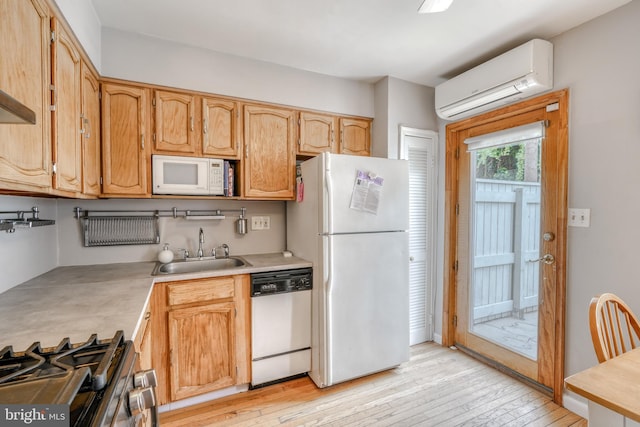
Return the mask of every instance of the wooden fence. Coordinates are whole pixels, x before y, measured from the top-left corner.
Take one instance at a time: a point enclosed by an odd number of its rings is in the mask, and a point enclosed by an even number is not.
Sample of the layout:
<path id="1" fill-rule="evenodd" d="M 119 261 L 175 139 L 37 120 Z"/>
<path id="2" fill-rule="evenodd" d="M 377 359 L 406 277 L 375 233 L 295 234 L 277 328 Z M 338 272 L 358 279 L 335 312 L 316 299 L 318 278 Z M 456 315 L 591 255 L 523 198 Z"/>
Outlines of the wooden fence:
<path id="1" fill-rule="evenodd" d="M 540 214 L 540 183 L 534 183 L 477 179 L 477 184 L 474 203 L 475 210 L 473 227 L 475 236 L 472 275 L 473 324 L 496 318 L 516 315 L 521 318 L 525 312 L 537 309 L 538 303 L 538 287 L 540 264 L 531 260 L 539 259 Z"/>

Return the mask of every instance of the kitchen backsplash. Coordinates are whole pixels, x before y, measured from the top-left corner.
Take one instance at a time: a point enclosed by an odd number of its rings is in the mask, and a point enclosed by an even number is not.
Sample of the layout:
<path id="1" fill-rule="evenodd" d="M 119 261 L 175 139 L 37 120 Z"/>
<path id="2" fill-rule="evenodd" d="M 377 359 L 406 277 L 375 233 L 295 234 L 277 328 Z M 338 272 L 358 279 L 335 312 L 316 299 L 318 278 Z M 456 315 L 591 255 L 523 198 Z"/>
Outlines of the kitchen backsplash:
<path id="1" fill-rule="evenodd" d="M 224 243 L 228 244 L 232 255 L 278 252 L 285 248 L 285 203 L 277 201 L 258 201 L 155 199 L 151 200 L 129 199 L 89 200 L 57 199 L 5 196 L 0 196 L 0 211 L 19 210 L 30 211 L 32 206 L 38 206 L 41 218 L 55 219 L 56 225 L 27 229 L 18 229 L 13 233 L 0 232 L 0 293 L 8 289 L 58 266 L 79 265 L 147 261 L 155 261 L 165 242 L 175 251 L 184 247 L 194 253 L 198 246 L 198 230 L 203 227 L 205 239 L 204 247 L 207 251 Z M 249 225 L 247 234 L 241 236 L 235 232 L 235 222 L 239 213 L 227 214 L 224 220 L 188 220 L 163 217 L 159 219 L 160 244 L 98 247 L 85 247 L 83 243 L 82 222 L 73 217 L 75 206 L 85 210 L 168 210 L 174 207 L 180 210 L 240 209 L 245 206 Z M 271 227 L 267 230 L 251 230 L 251 220 L 253 216 L 269 217 Z"/>

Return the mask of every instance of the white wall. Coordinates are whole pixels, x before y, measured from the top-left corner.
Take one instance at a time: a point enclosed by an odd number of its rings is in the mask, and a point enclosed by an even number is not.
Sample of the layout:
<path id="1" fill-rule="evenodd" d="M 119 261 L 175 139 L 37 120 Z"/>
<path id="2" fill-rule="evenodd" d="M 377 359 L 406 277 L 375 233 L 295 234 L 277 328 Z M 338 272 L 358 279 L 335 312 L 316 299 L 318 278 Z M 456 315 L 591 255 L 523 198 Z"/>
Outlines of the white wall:
<path id="1" fill-rule="evenodd" d="M 338 113 L 374 117 L 373 85 L 366 83 L 343 79 L 215 52 L 158 39 L 105 28 L 102 33 L 102 76 L 190 89 L 255 100 Z"/>
<path id="2" fill-rule="evenodd" d="M 54 0 L 60 10 L 89 57 L 96 69 L 101 73 L 101 26 L 100 21 L 94 8 L 91 1 L 83 0 Z"/>
<path id="3" fill-rule="evenodd" d="M 373 126 L 373 132 L 372 155 L 378 157 L 398 158 L 399 142 L 399 132 L 400 126 L 410 127 L 420 129 L 437 131 L 438 127 L 437 117 L 435 113 L 434 94 L 434 88 L 424 86 L 391 77 L 385 77 L 376 83 L 374 88 L 375 98 L 375 118 Z"/>
<path id="4" fill-rule="evenodd" d="M 640 34 L 640 1 L 635 0 L 622 7 L 566 33 L 554 39 L 555 85 L 557 89 L 568 87 L 570 91 L 569 147 L 569 207 L 591 208 L 591 228 L 569 228 L 568 240 L 566 376 L 597 364 L 589 333 L 588 320 L 588 307 L 591 297 L 602 292 L 614 292 L 627 301 L 636 312 L 640 315 L 640 281 L 637 270 L 640 253 L 640 227 L 632 222 L 640 212 L 640 192 L 635 187 L 640 181 L 640 79 L 640 56 L 637 51 Z"/>
<path id="5" fill-rule="evenodd" d="M 50 270 L 56 267 L 58 262 L 57 233 L 58 229 L 56 225 L 33 228 L 18 228 L 14 233 L 0 232 L 0 293 L 16 285 Z M 37 206 L 40 211 L 39 218 L 57 220 L 56 199 L 6 196 L 0 196 L 0 212 L 21 210 L 30 213 L 24 217 L 31 217 L 31 207 Z M 3 214 L 1 218 L 11 218 L 12 214 Z"/>

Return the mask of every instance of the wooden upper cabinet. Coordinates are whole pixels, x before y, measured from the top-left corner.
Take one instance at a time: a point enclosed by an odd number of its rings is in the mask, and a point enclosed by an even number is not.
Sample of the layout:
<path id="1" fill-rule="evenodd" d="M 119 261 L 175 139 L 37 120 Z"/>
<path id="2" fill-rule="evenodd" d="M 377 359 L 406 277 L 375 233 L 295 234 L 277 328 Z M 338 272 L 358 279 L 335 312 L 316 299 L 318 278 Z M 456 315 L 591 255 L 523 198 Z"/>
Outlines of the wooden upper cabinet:
<path id="1" fill-rule="evenodd" d="M 314 156 L 324 152 L 335 152 L 334 145 L 334 135 L 336 119 L 334 116 L 308 112 L 300 112 L 299 125 L 299 137 L 297 149 L 297 154 Z"/>
<path id="2" fill-rule="evenodd" d="M 339 118 L 340 136 L 339 153 L 346 154 L 368 156 L 370 155 L 371 133 L 371 120 L 367 119 L 343 118 Z"/>
<path id="3" fill-rule="evenodd" d="M 139 87 L 105 83 L 102 87 L 102 138 L 103 194 L 109 196 L 134 197 L 149 196 L 147 169 L 149 161 L 148 144 L 146 140 L 148 121 L 148 89 Z"/>
<path id="4" fill-rule="evenodd" d="M 81 84 L 82 100 L 82 129 L 81 133 L 82 137 L 82 153 L 83 165 L 82 167 L 83 175 L 82 193 L 86 195 L 97 196 L 101 193 L 100 177 L 101 172 L 100 133 L 100 89 L 98 79 L 84 61 L 82 64 L 82 80 Z"/>
<path id="5" fill-rule="evenodd" d="M 52 73 L 54 109 L 52 115 L 52 157 L 54 168 L 52 185 L 54 189 L 78 193 L 82 190 L 81 104 L 81 60 L 79 52 L 69 35 L 56 18 L 51 18 L 51 28 L 54 35 L 52 45 Z"/>
<path id="6" fill-rule="evenodd" d="M 51 171 L 50 112 L 50 98 L 49 85 L 50 81 L 49 52 L 50 27 L 49 12 L 44 2 L 37 0 L 1 0 L 0 5 L 0 27 L 3 35 L 0 39 L 0 89 L 19 101 L 35 112 L 36 124 L 0 124 L 0 188 L 12 190 L 31 190 L 42 192 L 51 188 L 52 180 Z"/>
<path id="7" fill-rule="evenodd" d="M 239 116 L 239 106 L 238 102 L 208 97 L 202 97 L 202 154 L 206 156 L 216 156 L 236 158 L 240 155 L 241 139 L 241 132 Z"/>
<path id="8" fill-rule="evenodd" d="M 269 199 L 294 199 L 295 169 L 295 112 L 289 109 L 256 105 L 244 105 L 244 133 L 245 155 L 242 167 L 244 171 L 244 197 L 248 198 Z"/>
<path id="9" fill-rule="evenodd" d="M 154 146 L 154 153 L 179 154 L 196 154 L 195 121 L 195 97 L 190 94 L 156 90 L 154 95 L 155 123 Z"/>

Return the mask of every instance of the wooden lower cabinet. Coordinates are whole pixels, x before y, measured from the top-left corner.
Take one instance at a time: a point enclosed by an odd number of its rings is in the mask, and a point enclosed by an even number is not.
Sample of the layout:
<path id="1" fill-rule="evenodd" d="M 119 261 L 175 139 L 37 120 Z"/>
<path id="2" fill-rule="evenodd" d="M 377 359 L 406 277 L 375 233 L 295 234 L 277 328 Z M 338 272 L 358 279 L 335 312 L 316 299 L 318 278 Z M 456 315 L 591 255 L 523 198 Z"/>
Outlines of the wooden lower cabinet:
<path id="1" fill-rule="evenodd" d="M 211 278 L 163 283 L 157 284 L 153 294 L 154 313 L 151 317 L 154 343 L 152 358 L 152 364 L 157 373 L 159 385 L 156 390 L 160 405 L 250 381 L 249 284 L 249 274 Z"/>
<path id="2" fill-rule="evenodd" d="M 227 302 L 186 308 L 181 308 L 169 311 L 168 316 L 169 331 L 171 400 L 177 400 L 218 389 L 228 387 L 236 384 L 235 326 L 234 302 Z"/>
<path id="3" fill-rule="evenodd" d="M 145 370 L 152 369 L 152 362 L 151 358 L 152 352 L 152 331 L 150 319 L 151 317 L 151 303 L 145 311 L 145 314 L 142 323 L 134 340 L 134 347 L 138 355 L 138 364 L 137 368 L 140 370 Z"/>

